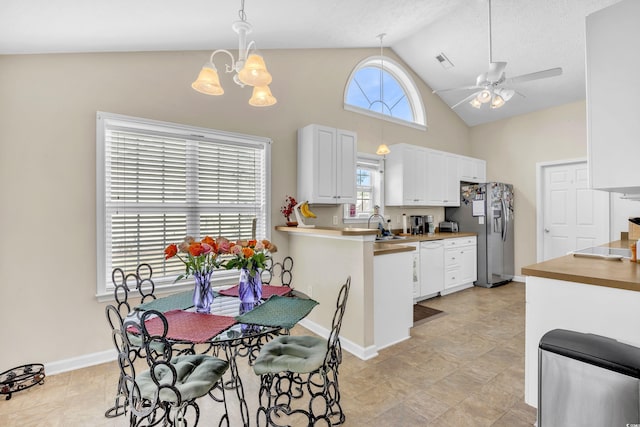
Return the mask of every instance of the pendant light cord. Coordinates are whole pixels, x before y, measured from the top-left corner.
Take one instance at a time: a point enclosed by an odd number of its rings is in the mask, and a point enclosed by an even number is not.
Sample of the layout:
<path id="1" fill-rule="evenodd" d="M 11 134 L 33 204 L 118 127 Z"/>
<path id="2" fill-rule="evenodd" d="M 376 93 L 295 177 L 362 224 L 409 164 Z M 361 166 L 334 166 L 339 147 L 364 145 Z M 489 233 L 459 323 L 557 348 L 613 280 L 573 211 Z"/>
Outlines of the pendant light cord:
<path id="1" fill-rule="evenodd" d="M 384 71 L 384 67 L 383 44 L 383 39 L 386 35 L 386 33 L 382 33 L 377 36 L 380 41 L 380 57 L 381 61 L 380 78 L 380 98 L 381 110 L 381 114 L 384 114 L 384 103 L 383 99 L 384 89 L 384 74 L 383 76 Z"/>

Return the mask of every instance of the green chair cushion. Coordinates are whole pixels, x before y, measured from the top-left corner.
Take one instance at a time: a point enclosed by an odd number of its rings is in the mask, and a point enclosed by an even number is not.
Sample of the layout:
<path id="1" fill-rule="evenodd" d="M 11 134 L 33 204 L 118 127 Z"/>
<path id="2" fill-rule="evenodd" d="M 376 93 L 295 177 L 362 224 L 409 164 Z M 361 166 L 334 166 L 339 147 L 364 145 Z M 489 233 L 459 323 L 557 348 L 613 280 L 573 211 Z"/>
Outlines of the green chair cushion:
<path id="1" fill-rule="evenodd" d="M 209 355 L 184 355 L 175 357 L 171 361 L 176 370 L 177 378 L 175 386 L 179 391 L 183 400 L 192 400 L 206 395 L 214 386 L 228 368 L 228 362 Z M 144 399 L 153 400 L 157 390 L 150 371 L 146 371 L 136 376 L 136 382 Z M 160 384 L 171 384 L 172 376 L 170 369 L 166 366 L 158 365 L 155 370 L 156 376 Z M 159 400 L 173 403 L 177 401 L 175 394 L 166 388 L 160 391 Z"/>
<path id="2" fill-rule="evenodd" d="M 327 349 L 327 341 L 321 338 L 310 336 L 292 336 L 284 335 L 276 338 L 263 346 L 257 359 L 254 364 L 254 372 L 258 375 L 269 373 L 275 373 L 288 371 L 298 373 L 307 373 L 312 372 L 321 367 L 324 362 L 325 356 Z"/>

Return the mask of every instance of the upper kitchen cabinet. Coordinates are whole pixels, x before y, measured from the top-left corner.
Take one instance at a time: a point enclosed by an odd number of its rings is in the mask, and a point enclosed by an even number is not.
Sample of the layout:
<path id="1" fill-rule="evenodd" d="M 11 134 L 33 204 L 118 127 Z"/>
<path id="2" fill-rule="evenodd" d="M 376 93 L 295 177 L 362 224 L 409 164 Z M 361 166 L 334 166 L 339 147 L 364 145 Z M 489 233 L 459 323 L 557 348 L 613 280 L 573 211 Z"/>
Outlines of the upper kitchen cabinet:
<path id="1" fill-rule="evenodd" d="M 425 185 L 426 191 L 427 206 L 444 206 L 448 207 L 460 205 L 459 187 L 460 183 L 458 166 L 459 156 L 454 154 L 435 150 L 427 150 L 426 181 Z"/>
<path id="2" fill-rule="evenodd" d="M 459 206 L 459 156 L 455 154 L 426 148 L 409 144 L 395 144 L 390 147 L 391 152 L 387 155 L 385 165 L 385 204 L 389 206 Z"/>
<path id="3" fill-rule="evenodd" d="M 385 166 L 385 204 L 388 206 L 426 206 L 426 178 L 427 150 L 421 147 L 408 144 L 395 144 L 390 147 L 391 151 L 386 157 Z"/>
<path id="4" fill-rule="evenodd" d="M 298 130 L 298 158 L 297 185 L 298 201 L 308 200 L 310 204 L 339 204 L 356 202 L 356 174 L 357 152 L 357 138 L 356 133 L 324 126 L 312 124 Z"/>
<path id="5" fill-rule="evenodd" d="M 640 135 L 640 84 L 638 84 L 638 70 L 640 70 L 640 51 L 639 47 L 640 33 L 640 0 L 623 0 L 586 17 L 586 60 L 588 147 L 588 157 L 590 173 L 590 184 L 592 188 L 615 192 L 640 194 L 640 175 L 639 171 L 640 145 L 638 139 Z"/>
<path id="6" fill-rule="evenodd" d="M 459 156 L 459 163 L 460 181 L 474 183 L 482 183 L 486 182 L 486 162 L 485 160 L 473 158 L 465 156 Z"/>

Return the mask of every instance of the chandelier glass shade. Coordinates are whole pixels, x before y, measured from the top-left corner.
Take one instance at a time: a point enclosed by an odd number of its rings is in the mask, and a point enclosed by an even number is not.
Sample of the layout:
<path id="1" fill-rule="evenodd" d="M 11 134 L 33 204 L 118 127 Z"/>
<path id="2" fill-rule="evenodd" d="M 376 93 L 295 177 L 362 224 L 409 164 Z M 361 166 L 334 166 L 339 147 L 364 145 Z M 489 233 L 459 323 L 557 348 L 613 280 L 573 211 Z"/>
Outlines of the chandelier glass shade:
<path id="1" fill-rule="evenodd" d="M 233 79 L 235 83 L 242 87 L 246 85 L 254 88 L 249 104 L 253 106 L 268 106 L 273 105 L 278 101 L 272 94 L 268 86 L 272 81 L 272 76 L 268 71 L 263 56 L 256 51 L 254 41 L 246 43 L 246 37 L 252 30 L 252 26 L 246 20 L 246 16 L 244 12 L 244 0 L 241 0 L 241 7 L 239 14 L 241 20 L 233 23 L 232 28 L 239 36 L 238 60 L 230 52 L 224 49 L 218 49 L 212 53 L 209 61 L 202 68 L 197 78 L 191 85 L 193 89 L 203 94 L 216 96 L 224 94 L 224 90 L 221 86 L 217 69 L 214 64 L 214 57 L 221 52 L 230 57 L 231 64 L 226 64 L 225 73 L 235 73 Z"/>

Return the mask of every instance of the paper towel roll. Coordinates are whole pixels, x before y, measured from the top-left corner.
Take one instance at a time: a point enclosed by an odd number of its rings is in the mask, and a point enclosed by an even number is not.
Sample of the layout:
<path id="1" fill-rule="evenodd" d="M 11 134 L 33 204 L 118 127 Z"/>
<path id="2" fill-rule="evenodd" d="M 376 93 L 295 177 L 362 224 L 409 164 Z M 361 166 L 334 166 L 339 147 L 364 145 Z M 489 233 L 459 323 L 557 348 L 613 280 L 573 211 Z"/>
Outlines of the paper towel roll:
<path id="1" fill-rule="evenodd" d="M 403 214 L 402 219 L 403 234 L 407 234 L 407 219 L 406 214 Z"/>

